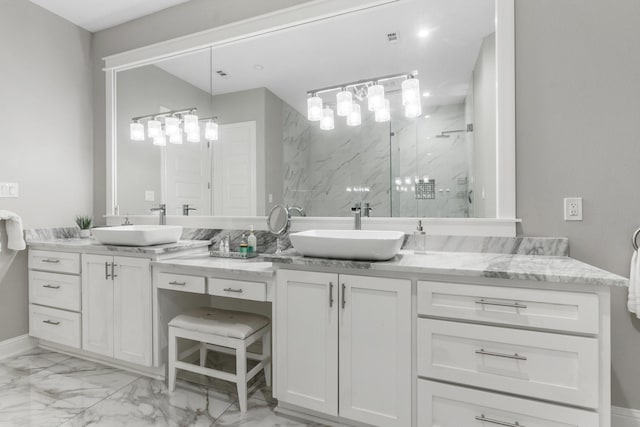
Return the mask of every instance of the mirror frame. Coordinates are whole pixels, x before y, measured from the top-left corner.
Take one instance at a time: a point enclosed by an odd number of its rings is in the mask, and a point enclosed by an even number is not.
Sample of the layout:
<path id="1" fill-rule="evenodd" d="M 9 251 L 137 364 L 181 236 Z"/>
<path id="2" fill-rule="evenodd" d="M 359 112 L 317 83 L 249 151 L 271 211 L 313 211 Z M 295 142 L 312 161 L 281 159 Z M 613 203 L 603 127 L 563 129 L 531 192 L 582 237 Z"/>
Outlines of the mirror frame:
<path id="1" fill-rule="evenodd" d="M 253 37 L 265 36 L 272 32 L 388 4 L 404 2 L 410 0 L 316 0 L 296 6 L 136 49 L 105 57 L 106 99 L 106 213 L 107 223 L 119 224 L 119 217 L 115 212 L 117 196 L 116 89 L 116 72 L 151 64 L 160 60 L 234 42 Z M 516 236 L 516 212 L 515 96 L 515 0 L 496 0 L 496 44 L 497 104 L 496 191 L 497 197 L 496 218 L 434 218 L 422 219 L 429 234 L 485 235 Z M 230 228 L 243 228 L 246 223 L 256 223 L 256 218 L 194 217 L 174 217 L 174 222 L 189 226 L 206 226 L 211 228 L 225 224 Z M 350 220 L 343 218 L 296 218 L 291 229 L 328 228 L 350 224 Z M 367 219 L 370 224 L 378 229 L 413 230 L 417 218 L 380 217 Z M 153 221 L 154 215 L 132 217 L 138 222 Z"/>

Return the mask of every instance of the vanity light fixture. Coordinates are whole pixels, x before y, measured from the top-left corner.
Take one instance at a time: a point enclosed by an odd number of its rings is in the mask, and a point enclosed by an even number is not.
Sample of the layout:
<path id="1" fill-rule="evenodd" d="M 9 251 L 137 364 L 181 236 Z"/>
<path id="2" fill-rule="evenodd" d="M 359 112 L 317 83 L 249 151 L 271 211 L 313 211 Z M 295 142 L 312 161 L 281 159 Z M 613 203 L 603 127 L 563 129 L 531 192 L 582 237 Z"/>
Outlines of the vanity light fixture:
<path id="1" fill-rule="evenodd" d="M 347 125 L 352 127 L 354 126 L 358 126 L 362 123 L 361 106 L 357 103 L 352 104 L 352 108 L 347 117 L 347 122 L 346 120 Z"/>
<path id="2" fill-rule="evenodd" d="M 347 126 L 359 126 L 362 122 L 362 106 L 354 101 L 366 102 L 367 110 L 374 112 L 376 122 L 388 122 L 391 118 L 390 101 L 384 96 L 388 86 L 391 92 L 397 91 L 395 85 L 384 86 L 389 81 L 402 79 L 402 98 L 406 117 L 415 118 L 422 114 L 421 96 L 419 82 L 417 78 L 418 71 L 386 76 L 308 91 L 307 95 L 308 119 L 312 121 L 320 121 L 320 129 L 327 130 L 335 129 L 335 111 L 329 106 L 335 104 L 324 104 L 323 98 L 319 95 L 330 92 L 336 92 L 336 112 L 339 117 L 346 117 Z"/>
<path id="3" fill-rule="evenodd" d="M 339 92 L 338 92 L 336 96 L 337 102 L 337 115 L 343 117 L 348 117 L 351 111 L 354 106 L 353 99 L 353 94 L 344 88 Z"/>
<path id="4" fill-rule="evenodd" d="M 167 146 L 166 137 L 163 131 L 162 133 L 153 138 L 153 145 L 158 146 Z"/>
<path id="5" fill-rule="evenodd" d="M 320 129 L 325 130 L 333 130 L 335 127 L 334 114 L 334 110 L 328 107 L 327 107 L 323 109 L 322 113 L 322 117 L 320 121 Z"/>
<path id="6" fill-rule="evenodd" d="M 174 144 L 183 144 L 183 137 L 182 132 L 179 132 L 172 135 L 169 135 L 169 143 Z"/>
<path id="7" fill-rule="evenodd" d="M 385 99 L 385 108 L 380 109 L 375 112 L 375 121 L 378 122 L 389 122 L 391 118 L 390 103 L 389 99 Z"/>
<path id="8" fill-rule="evenodd" d="M 130 124 L 130 139 L 133 141 L 144 141 L 145 139 L 144 125 L 140 123 L 138 122 L 140 121 L 134 121 L 134 122 Z"/>
<path id="9" fill-rule="evenodd" d="M 165 118 L 165 133 L 170 137 L 176 135 L 182 131 L 180 131 L 180 127 L 179 125 L 180 121 L 177 117 L 169 116 Z"/>
<path id="10" fill-rule="evenodd" d="M 318 96 L 314 93 L 310 97 L 307 102 L 308 106 L 308 121 L 320 121 L 323 117 L 323 100 Z"/>
<path id="11" fill-rule="evenodd" d="M 192 133 L 199 132 L 198 118 L 199 117 L 194 114 L 190 113 L 183 116 L 184 128 L 184 130 L 187 134 Z"/>
<path id="12" fill-rule="evenodd" d="M 158 120 L 154 118 L 153 118 L 147 122 L 147 133 L 148 137 L 153 139 L 154 137 L 159 136 L 162 132 L 162 123 Z"/>
<path id="13" fill-rule="evenodd" d="M 219 138 L 219 129 L 218 125 L 214 120 L 217 118 L 209 118 L 211 119 L 206 119 L 208 120 L 205 125 L 205 140 L 210 141 L 217 141 Z"/>

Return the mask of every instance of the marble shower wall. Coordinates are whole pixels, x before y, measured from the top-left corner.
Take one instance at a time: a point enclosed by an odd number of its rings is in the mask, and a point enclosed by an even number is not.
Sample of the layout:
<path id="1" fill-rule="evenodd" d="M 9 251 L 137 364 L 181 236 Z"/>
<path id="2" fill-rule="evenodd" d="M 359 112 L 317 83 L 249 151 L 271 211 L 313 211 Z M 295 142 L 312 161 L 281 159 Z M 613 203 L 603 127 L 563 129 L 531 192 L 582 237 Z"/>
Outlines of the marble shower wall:
<path id="1" fill-rule="evenodd" d="M 349 216 L 351 207 L 357 202 L 369 202 L 373 210 L 370 215 L 381 217 L 414 217 L 418 216 L 445 217 L 465 217 L 469 215 L 469 205 L 466 201 L 469 158 L 464 133 L 454 134 L 449 138 L 436 140 L 435 135 L 445 130 L 465 129 L 464 104 L 436 108 L 430 114 L 430 118 L 408 119 L 398 116 L 390 123 L 377 123 L 369 111 L 363 111 L 362 126 L 348 128 L 343 117 L 336 117 L 336 128 L 331 131 L 321 131 L 317 123 L 309 122 L 306 117 L 285 103 L 283 118 L 284 204 L 302 206 L 309 216 Z M 395 177 L 413 177 L 425 175 L 436 179 L 437 192 L 435 200 L 416 200 L 410 186 L 408 193 L 396 191 Z M 396 136 L 389 137 L 392 129 Z M 396 105 L 392 110 L 401 111 Z M 369 189 L 363 193 L 357 189 Z"/>

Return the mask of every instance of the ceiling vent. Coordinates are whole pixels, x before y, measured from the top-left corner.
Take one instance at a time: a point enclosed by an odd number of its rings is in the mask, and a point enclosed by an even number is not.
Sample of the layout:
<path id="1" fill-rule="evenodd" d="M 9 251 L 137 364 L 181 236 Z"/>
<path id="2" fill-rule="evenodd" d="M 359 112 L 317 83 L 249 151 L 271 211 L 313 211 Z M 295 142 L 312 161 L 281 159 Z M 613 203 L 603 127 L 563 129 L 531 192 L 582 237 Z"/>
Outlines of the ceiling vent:
<path id="1" fill-rule="evenodd" d="M 387 38 L 389 43 L 396 44 L 399 42 L 399 35 L 397 32 L 387 33 Z"/>
<path id="2" fill-rule="evenodd" d="M 217 74 L 221 77 L 224 78 L 228 77 L 228 75 L 225 71 L 221 70 L 217 70 L 216 73 Z"/>

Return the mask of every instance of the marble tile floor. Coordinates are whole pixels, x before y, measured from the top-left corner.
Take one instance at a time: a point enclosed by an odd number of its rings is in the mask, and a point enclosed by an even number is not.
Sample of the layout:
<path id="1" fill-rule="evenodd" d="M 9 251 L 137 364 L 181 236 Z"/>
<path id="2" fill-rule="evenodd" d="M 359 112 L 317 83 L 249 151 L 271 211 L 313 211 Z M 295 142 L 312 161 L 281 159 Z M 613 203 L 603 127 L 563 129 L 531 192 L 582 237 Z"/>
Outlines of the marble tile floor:
<path id="1" fill-rule="evenodd" d="M 189 373 L 182 374 L 183 378 L 189 377 L 194 383 L 179 379 L 175 393 L 168 393 L 165 383 L 125 371 L 38 348 L 28 352 L 0 361 L 0 426 L 68 427 L 87 426 L 241 426 L 250 427 L 303 426 L 322 427 L 318 424 L 310 424 L 274 413 L 275 402 L 268 387 L 264 383 L 264 378 L 261 374 L 250 388 L 247 414 L 240 414 L 234 384 Z M 234 361 L 233 357 L 210 353 L 206 365 L 233 372 Z"/>

